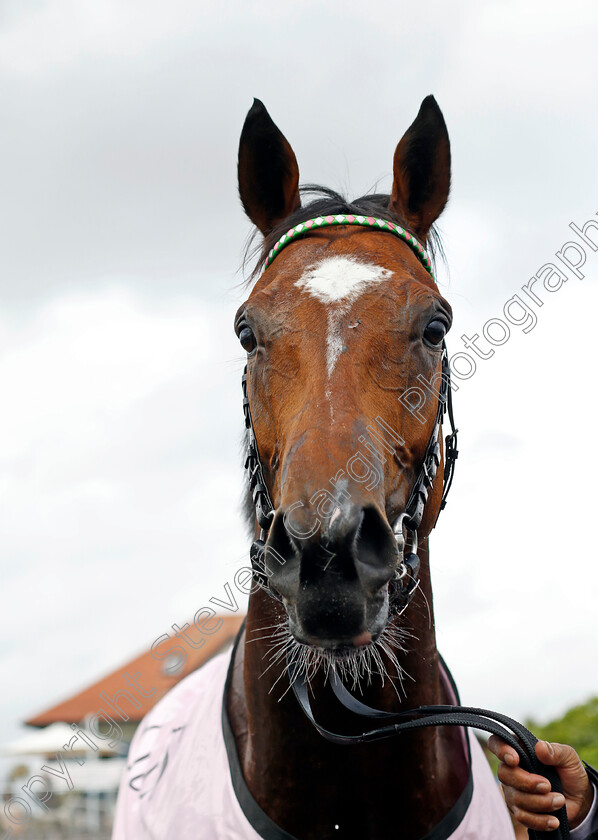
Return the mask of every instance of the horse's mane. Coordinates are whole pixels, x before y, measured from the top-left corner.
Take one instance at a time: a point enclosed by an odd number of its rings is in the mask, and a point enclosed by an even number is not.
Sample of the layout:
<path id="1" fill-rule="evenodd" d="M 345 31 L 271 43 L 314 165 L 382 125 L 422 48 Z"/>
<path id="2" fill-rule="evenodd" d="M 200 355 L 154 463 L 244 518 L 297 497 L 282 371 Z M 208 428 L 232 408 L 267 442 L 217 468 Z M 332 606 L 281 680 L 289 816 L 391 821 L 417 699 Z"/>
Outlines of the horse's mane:
<path id="1" fill-rule="evenodd" d="M 260 275 L 266 256 L 283 234 L 291 227 L 321 215 L 352 214 L 379 217 L 397 223 L 417 238 L 417 234 L 399 217 L 389 209 L 390 195 L 381 193 L 370 193 L 350 201 L 336 191 L 320 185 L 308 184 L 299 188 L 302 195 L 313 196 L 312 200 L 301 205 L 297 210 L 274 227 L 262 241 L 255 241 L 259 234 L 257 228 L 250 237 L 246 245 L 243 262 L 243 268 L 255 260 L 255 264 L 244 285 L 248 286 Z M 427 236 L 426 247 L 434 269 L 439 258 L 444 261 L 445 257 L 440 237 L 436 227 L 432 226 Z M 246 484 L 242 500 L 242 512 L 247 524 L 249 535 L 253 536 L 255 517 L 255 510 L 249 488 Z M 245 431 L 242 442 L 243 464 L 247 455 L 248 435 Z"/>
<path id="2" fill-rule="evenodd" d="M 417 234 L 399 216 L 389 209 L 390 195 L 381 193 L 370 193 L 350 201 L 343 195 L 329 188 L 314 184 L 307 184 L 300 187 L 301 196 L 313 196 L 312 200 L 302 204 L 299 208 L 273 228 L 263 240 L 256 243 L 259 232 L 255 229 L 247 242 L 243 262 L 243 268 L 255 260 L 255 264 L 245 284 L 250 285 L 260 274 L 267 254 L 286 231 L 298 224 L 319 216 L 342 214 L 364 215 L 384 218 L 400 225 L 417 238 Z M 436 227 L 432 226 L 428 234 L 426 248 L 435 269 L 438 258 L 444 259 L 443 247 Z"/>

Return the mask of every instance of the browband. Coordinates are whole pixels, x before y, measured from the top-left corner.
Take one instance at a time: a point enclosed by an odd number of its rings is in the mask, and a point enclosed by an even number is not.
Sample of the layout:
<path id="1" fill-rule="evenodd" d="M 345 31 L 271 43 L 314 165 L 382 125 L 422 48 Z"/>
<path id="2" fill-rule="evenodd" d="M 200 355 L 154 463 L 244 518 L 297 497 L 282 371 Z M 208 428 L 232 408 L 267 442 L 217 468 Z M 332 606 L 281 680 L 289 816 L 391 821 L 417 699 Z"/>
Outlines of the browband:
<path id="1" fill-rule="evenodd" d="M 264 269 L 268 268 L 279 253 L 291 242 L 299 237 L 319 228 L 334 226 L 348 225 L 387 231 L 395 235 L 409 245 L 433 279 L 435 279 L 430 258 L 424 247 L 413 235 L 396 223 L 386 220 L 369 216 L 349 214 L 337 214 L 333 215 L 322 216 L 299 223 L 283 234 L 270 251 L 264 265 Z"/>

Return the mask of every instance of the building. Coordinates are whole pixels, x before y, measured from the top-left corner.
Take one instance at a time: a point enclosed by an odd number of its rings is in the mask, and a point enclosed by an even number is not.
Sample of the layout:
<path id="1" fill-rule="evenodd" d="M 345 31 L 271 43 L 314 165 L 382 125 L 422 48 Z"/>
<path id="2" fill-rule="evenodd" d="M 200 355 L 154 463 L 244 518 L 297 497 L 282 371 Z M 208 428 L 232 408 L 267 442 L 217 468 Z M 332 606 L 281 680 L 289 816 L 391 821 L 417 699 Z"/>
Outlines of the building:
<path id="1" fill-rule="evenodd" d="M 5 746 L 4 754 L 20 758 L 3 789 L 4 801 L 23 796 L 23 786 L 42 775 L 52 796 L 36 808 L 31 821 L 47 836 L 49 830 L 56 837 L 80 837 L 83 831 L 87 837 L 108 838 L 110 834 L 120 777 L 124 768 L 129 745 L 140 721 L 171 688 L 218 653 L 231 646 L 245 616 L 218 616 L 220 622 L 216 631 L 203 637 L 202 645 L 178 647 L 160 654 L 156 645 L 81 691 L 27 719 L 24 723 L 39 730 Z M 58 770 L 62 759 L 70 769 L 74 790 L 65 794 L 66 787 L 57 785 L 52 773 L 43 773 L 41 766 Z M 38 837 L 36 826 L 30 825 L 26 837 Z"/>

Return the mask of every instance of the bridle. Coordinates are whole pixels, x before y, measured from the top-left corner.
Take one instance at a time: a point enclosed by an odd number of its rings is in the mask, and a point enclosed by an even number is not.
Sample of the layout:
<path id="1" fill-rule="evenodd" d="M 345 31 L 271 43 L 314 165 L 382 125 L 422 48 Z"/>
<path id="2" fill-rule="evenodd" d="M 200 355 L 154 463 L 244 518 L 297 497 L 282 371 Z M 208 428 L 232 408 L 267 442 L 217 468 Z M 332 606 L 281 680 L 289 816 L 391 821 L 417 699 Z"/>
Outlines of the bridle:
<path id="1" fill-rule="evenodd" d="M 549 781 L 553 791 L 562 793 L 562 786 L 556 770 L 539 762 L 534 749 L 538 739 L 525 727 L 505 715 L 480 708 L 445 705 L 422 706 L 399 713 L 392 713 L 367 706 L 350 693 L 333 670 L 330 675 L 332 691 L 341 706 L 358 718 L 376 722 L 361 734 L 342 734 L 323 727 L 316 720 L 312 711 L 306 678 L 287 653 L 289 678 L 295 696 L 304 713 L 323 738 L 340 745 L 360 744 L 388 738 L 424 727 L 446 725 L 475 728 L 497 735 L 518 752 L 522 769 L 544 776 Z M 400 556 L 392 594 L 393 613 L 404 612 L 418 588 L 420 563 L 417 551 L 417 533 L 441 460 L 440 438 L 443 418 L 447 413 L 451 429 L 444 442 L 444 468 L 442 497 L 439 512 L 444 509 L 453 478 L 457 454 L 457 434 L 453 413 L 450 369 L 446 347 L 443 341 L 441 381 L 435 422 L 422 463 L 405 508 L 393 528 Z M 250 554 L 254 578 L 258 584 L 280 601 L 280 596 L 270 585 L 265 563 L 265 542 L 275 511 L 264 477 L 247 394 L 247 365 L 242 377 L 244 419 L 247 432 L 247 453 L 245 465 L 260 535 L 252 544 Z M 264 271 L 287 244 L 315 229 L 339 225 L 352 225 L 390 232 L 408 244 L 434 280 L 431 262 L 423 246 L 407 231 L 395 223 L 371 217 L 346 214 L 320 217 L 298 224 L 281 237 L 269 253 L 264 266 Z M 568 840 L 570 836 L 566 810 L 564 806 L 554 813 L 559 817 L 559 828 L 550 832 L 528 831 L 531 840 Z M 410 535 L 410 550 L 405 558 L 406 535 Z"/>
<path id="2" fill-rule="evenodd" d="M 417 532 L 423 518 L 426 503 L 436 477 L 441 460 L 440 438 L 444 414 L 448 414 L 451 431 L 445 438 L 444 447 L 445 462 L 442 498 L 439 511 L 444 509 L 453 478 L 455 463 L 458 456 L 457 437 L 453 413 L 450 369 L 446 344 L 442 344 L 442 364 L 438 394 L 438 404 L 433 429 L 416 479 L 413 485 L 405 509 L 393 527 L 399 551 L 399 561 L 391 593 L 392 612 L 402 612 L 411 601 L 418 587 L 420 562 L 417 551 Z M 251 546 L 250 555 L 255 581 L 280 601 L 280 596 L 270 585 L 265 563 L 265 544 L 275 511 L 265 480 L 251 414 L 247 390 L 247 365 L 242 377 L 244 419 L 247 432 L 247 451 L 245 466 L 260 534 Z M 296 239 L 322 227 L 349 225 L 390 232 L 409 245 L 434 280 L 431 261 L 426 251 L 415 237 L 396 223 L 377 218 L 350 214 L 336 214 L 317 218 L 300 223 L 285 233 L 272 248 L 265 262 L 264 270 L 268 268 L 283 248 Z M 410 545 L 410 552 L 404 556 L 408 537 Z"/>
<path id="3" fill-rule="evenodd" d="M 562 792 L 562 786 L 556 770 L 543 764 L 537 758 L 534 747 L 538 739 L 529 730 L 513 719 L 499 713 L 467 706 L 422 706 L 400 713 L 387 712 L 367 706 L 350 693 L 333 670 L 330 676 L 331 687 L 340 705 L 359 719 L 374 721 L 374 725 L 360 734 L 344 734 L 324 728 L 315 720 L 309 697 L 309 687 L 303 673 L 287 653 L 289 677 L 296 698 L 305 715 L 323 737 L 336 744 L 359 744 L 391 737 L 428 726 L 461 726 L 474 727 L 497 735 L 518 752 L 522 769 L 547 777 L 553 791 Z M 447 414 L 451 429 L 444 441 L 444 470 L 442 496 L 439 512 L 444 509 L 453 478 L 457 456 L 457 433 L 453 413 L 450 367 L 446 347 L 443 341 L 441 381 L 434 425 L 421 465 L 404 510 L 393 527 L 400 558 L 395 579 L 391 584 L 391 604 L 394 615 L 406 609 L 418 588 L 420 563 L 417 551 L 417 534 L 441 460 L 440 440 L 443 418 Z M 260 535 L 251 547 L 250 554 L 254 580 L 274 597 L 283 600 L 270 585 L 265 563 L 265 544 L 275 511 L 264 476 L 247 394 L 247 365 L 243 373 L 243 410 L 247 432 L 247 454 L 245 465 Z M 268 268 L 282 249 L 291 242 L 317 228 L 338 225 L 353 225 L 391 232 L 409 245 L 434 280 L 431 262 L 423 246 L 407 231 L 395 223 L 367 216 L 339 214 L 310 220 L 298 224 L 281 237 L 268 254 L 264 268 Z M 565 805 L 556 812 L 560 822 L 559 828 L 549 832 L 529 831 L 529 837 L 538 840 L 566 840 L 570 837 L 566 809 Z M 409 553 L 404 556 L 408 536 L 410 545 Z"/>

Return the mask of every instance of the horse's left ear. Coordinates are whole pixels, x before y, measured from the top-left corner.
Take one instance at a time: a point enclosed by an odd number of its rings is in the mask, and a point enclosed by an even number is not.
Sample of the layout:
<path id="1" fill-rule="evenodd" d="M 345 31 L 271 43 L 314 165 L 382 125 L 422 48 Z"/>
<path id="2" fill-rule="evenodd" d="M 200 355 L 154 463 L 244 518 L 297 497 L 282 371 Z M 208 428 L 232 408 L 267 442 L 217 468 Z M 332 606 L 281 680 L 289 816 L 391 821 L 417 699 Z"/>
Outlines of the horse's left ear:
<path id="1" fill-rule="evenodd" d="M 264 235 L 301 205 L 298 187 L 299 171 L 295 155 L 289 143 L 272 120 L 262 102 L 256 98 L 248 113 L 242 131 L 239 148 L 238 167 L 239 193 L 244 208 L 248 216 Z"/>
<path id="2" fill-rule="evenodd" d="M 441 111 L 434 97 L 430 95 L 423 100 L 418 115 L 397 146 L 394 157 L 394 179 L 390 203 L 391 208 L 420 239 L 425 240 L 427 233 L 446 205 L 450 188 L 450 144 L 446 125 Z"/>

